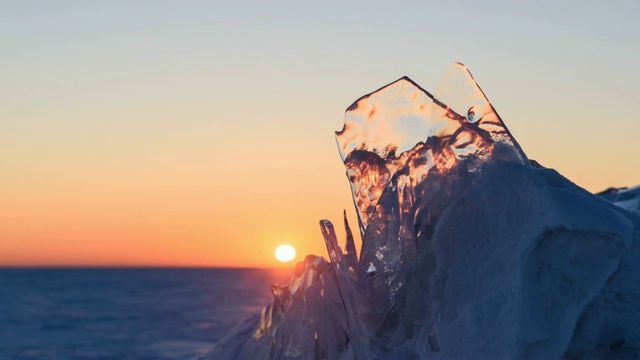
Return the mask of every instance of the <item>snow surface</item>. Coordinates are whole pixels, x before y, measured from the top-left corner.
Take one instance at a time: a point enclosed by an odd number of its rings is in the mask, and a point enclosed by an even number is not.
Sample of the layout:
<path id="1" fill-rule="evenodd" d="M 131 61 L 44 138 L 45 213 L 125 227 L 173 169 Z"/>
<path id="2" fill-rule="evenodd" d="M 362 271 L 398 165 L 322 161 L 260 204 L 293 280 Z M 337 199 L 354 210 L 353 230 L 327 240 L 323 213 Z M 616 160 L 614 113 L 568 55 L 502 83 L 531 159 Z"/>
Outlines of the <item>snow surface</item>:
<path id="1" fill-rule="evenodd" d="M 424 116 L 427 141 L 396 155 L 394 139 L 385 146 L 385 136 L 364 136 L 377 142 L 358 144 L 358 132 L 349 135 L 349 117 L 337 139 L 354 193 L 363 241 L 360 259 L 356 256 L 351 233 L 347 225 L 346 253 L 341 250 L 331 223 L 323 219 L 320 224 L 331 262 L 311 255 L 299 264 L 289 286 L 272 286 L 274 298 L 261 315 L 246 320 L 220 341 L 204 359 L 365 359 L 538 358 L 543 359 L 640 358 L 640 214 L 614 195 L 594 196 L 551 169 L 531 165 L 467 70 L 456 63 L 452 72 L 464 95 L 453 110 L 405 78 L 399 81 L 406 92 L 390 85 L 360 99 L 347 110 L 372 114 L 366 103 L 384 96 L 402 94 L 389 104 L 406 104 L 405 98 L 432 99 L 430 116 Z M 454 109 L 475 108 L 484 117 L 459 115 Z M 356 117 L 360 131 L 372 131 L 361 117 Z M 416 89 L 427 95 L 415 97 Z M 406 138 L 390 134 L 389 139 Z M 400 134 L 407 133 L 403 124 Z"/>
<path id="2" fill-rule="evenodd" d="M 610 188 L 602 192 L 597 194 L 606 199 L 623 208 L 636 211 L 640 211 L 640 186 L 637 186 L 633 188 Z"/>

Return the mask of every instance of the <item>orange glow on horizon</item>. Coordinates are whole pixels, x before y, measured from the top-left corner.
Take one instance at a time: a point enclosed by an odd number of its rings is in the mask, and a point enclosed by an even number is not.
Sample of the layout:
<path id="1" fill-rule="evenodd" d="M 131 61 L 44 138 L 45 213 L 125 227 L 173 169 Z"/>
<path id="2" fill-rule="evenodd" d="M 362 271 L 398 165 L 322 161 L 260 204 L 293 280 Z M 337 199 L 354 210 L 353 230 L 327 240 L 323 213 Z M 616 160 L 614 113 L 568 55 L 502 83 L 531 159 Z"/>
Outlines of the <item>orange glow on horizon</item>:
<path id="1" fill-rule="evenodd" d="M 294 181 L 289 173 L 275 171 L 269 166 L 284 166 L 267 159 L 279 158 L 279 149 L 264 145 L 263 155 L 247 152 L 256 164 L 246 175 L 234 165 L 224 168 L 216 168 L 217 160 L 185 156 L 177 164 L 166 161 L 157 164 L 140 162 L 137 170 L 126 172 L 117 168 L 98 169 L 95 165 L 58 161 L 59 170 L 29 174 L 22 171 L 17 178 L 0 178 L 0 188 L 13 190 L 2 194 L 3 205 L 0 209 L 0 266 L 173 266 L 220 267 L 291 267 L 296 264 L 278 262 L 273 256 L 273 251 L 285 238 L 298 252 L 296 261 L 309 254 L 326 256 L 326 250 L 317 221 L 325 217 L 341 224 L 343 208 L 349 210 L 351 221 L 356 221 L 343 165 L 332 155 L 326 163 L 315 154 L 294 156 L 284 159 L 297 174 Z M 327 146 L 335 156 L 336 151 L 329 132 Z M 243 153 L 235 157 L 238 163 L 247 162 Z M 302 165 L 308 162 L 316 163 L 313 169 Z M 253 170 L 264 175 L 252 176 Z"/>

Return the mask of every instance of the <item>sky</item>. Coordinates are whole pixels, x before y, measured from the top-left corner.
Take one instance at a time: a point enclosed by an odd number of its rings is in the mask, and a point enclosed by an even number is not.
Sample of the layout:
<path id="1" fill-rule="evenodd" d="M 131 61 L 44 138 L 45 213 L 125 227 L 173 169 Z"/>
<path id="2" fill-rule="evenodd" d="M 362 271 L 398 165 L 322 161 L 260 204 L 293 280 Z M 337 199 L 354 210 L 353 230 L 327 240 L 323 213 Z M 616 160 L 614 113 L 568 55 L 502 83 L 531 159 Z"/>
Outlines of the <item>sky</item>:
<path id="1" fill-rule="evenodd" d="M 297 262 L 307 254 L 327 254 L 317 221 L 328 218 L 341 230 L 344 208 L 355 230 L 357 222 L 346 176 L 335 144 L 334 131 L 342 129 L 345 109 L 357 98 L 405 75 L 432 91 L 451 62 L 465 63 L 527 155 L 591 191 L 640 184 L 638 102 L 640 91 L 639 2 L 545 1 L 530 4 L 502 1 L 339 2 L 259 1 L 0 1 L 0 242 L 0 266 L 202 266 L 265 267 L 280 266 L 272 255 L 277 245 L 288 242 L 298 250 Z"/>

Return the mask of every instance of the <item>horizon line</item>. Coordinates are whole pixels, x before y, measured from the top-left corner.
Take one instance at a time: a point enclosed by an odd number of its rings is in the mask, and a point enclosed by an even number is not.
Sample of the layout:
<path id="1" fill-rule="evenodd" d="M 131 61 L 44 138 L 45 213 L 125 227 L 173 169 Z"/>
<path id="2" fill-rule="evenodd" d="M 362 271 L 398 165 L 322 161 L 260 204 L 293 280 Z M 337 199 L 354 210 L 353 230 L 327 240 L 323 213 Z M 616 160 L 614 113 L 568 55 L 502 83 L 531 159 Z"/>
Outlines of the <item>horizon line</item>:
<path id="1" fill-rule="evenodd" d="M 289 269 L 294 270 L 295 264 L 289 267 L 285 266 L 266 267 L 244 266 L 216 266 L 194 265 L 0 265 L 0 270 L 27 270 L 31 269 L 36 270 L 62 270 L 67 269 L 71 270 L 92 269 L 222 269 L 245 270 L 272 270 Z"/>

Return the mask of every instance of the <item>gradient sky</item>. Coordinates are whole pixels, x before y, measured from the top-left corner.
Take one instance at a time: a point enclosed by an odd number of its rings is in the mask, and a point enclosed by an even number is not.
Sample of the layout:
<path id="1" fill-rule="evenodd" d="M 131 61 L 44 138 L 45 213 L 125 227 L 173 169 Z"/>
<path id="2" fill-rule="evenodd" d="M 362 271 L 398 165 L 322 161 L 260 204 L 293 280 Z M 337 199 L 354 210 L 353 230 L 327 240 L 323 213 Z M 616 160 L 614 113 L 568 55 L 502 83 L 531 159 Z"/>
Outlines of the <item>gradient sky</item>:
<path id="1" fill-rule="evenodd" d="M 348 185 L 332 132 L 342 128 L 344 111 L 355 99 L 405 75 L 432 91 L 451 62 L 465 63 L 529 157 L 555 169 L 590 191 L 640 184 L 638 102 L 640 94 L 640 27 L 638 2 L 546 1 L 528 5 L 494 1 L 356 2 L 78 1 L 1 1 L 0 32 L 0 265 L 106 265 L 275 266 L 273 251 L 279 243 L 289 243 L 298 249 L 298 261 L 307 253 L 326 254 L 317 221 L 326 217 L 340 228 L 345 207 L 355 229 L 356 220 Z"/>

